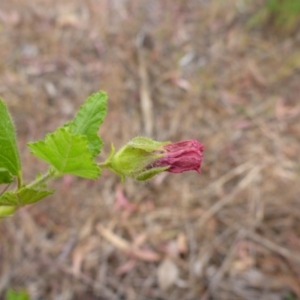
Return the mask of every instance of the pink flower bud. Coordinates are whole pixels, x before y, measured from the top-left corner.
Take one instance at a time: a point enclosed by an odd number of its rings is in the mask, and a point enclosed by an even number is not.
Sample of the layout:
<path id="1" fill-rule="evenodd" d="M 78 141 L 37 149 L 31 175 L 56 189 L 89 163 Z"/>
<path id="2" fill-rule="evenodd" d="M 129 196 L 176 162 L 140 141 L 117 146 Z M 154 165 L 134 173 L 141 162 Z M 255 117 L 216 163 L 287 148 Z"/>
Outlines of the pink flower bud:
<path id="1" fill-rule="evenodd" d="M 204 145 L 196 140 L 185 140 L 187 141 L 182 141 L 175 143 L 171 143 L 161 146 L 166 151 L 164 156 L 156 160 L 152 165 L 152 167 L 170 167 L 166 171 L 173 173 L 179 173 L 192 170 L 196 170 L 200 174 L 201 163 L 203 158 Z"/>
<path id="2" fill-rule="evenodd" d="M 188 140 L 175 143 L 165 142 L 158 142 L 148 138 L 142 137 L 136 137 L 131 140 L 116 153 L 114 153 L 114 147 L 111 153 L 105 164 L 110 169 L 119 175 L 120 175 L 123 181 L 127 177 L 131 177 L 141 181 L 147 180 L 160 173 L 166 171 L 173 173 L 180 173 L 186 171 L 195 170 L 200 173 L 201 162 L 202 162 L 204 146 L 196 140 Z"/>

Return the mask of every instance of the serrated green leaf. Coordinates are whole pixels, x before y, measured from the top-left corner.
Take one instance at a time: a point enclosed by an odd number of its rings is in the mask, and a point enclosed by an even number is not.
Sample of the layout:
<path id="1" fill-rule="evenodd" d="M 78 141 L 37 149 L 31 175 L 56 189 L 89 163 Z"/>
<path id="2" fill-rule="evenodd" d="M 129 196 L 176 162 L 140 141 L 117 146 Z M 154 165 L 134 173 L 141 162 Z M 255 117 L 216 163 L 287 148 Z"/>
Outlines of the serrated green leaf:
<path id="1" fill-rule="evenodd" d="M 13 177 L 11 173 L 6 169 L 4 168 L 0 168 L 0 184 L 6 183 L 10 183 L 13 182 Z"/>
<path id="2" fill-rule="evenodd" d="M 15 212 L 16 208 L 17 207 L 11 206 L 0 206 L 0 218 L 9 216 L 13 214 Z"/>
<path id="3" fill-rule="evenodd" d="M 39 190 L 31 188 L 25 188 L 27 187 L 23 188 L 18 191 L 9 191 L 4 193 L 0 198 L 0 205 L 7 206 L 20 206 L 34 203 L 54 193 L 54 190 Z"/>
<path id="4" fill-rule="evenodd" d="M 18 176 L 20 173 L 21 167 L 19 154 L 17 146 L 16 137 L 14 126 L 12 120 L 5 104 L 1 98 L 0 101 L 0 167 L 6 169 L 8 173 L 14 176 Z"/>
<path id="5" fill-rule="evenodd" d="M 101 124 L 102 124 L 107 112 L 107 94 L 101 91 L 91 95 L 80 108 L 73 120 L 65 125 L 70 128 L 70 132 L 75 135 L 83 135 L 87 137 L 89 149 L 91 150 L 93 157 L 99 154 L 102 147 L 103 143 L 101 139 L 98 135 L 98 131 Z"/>
<path id="6" fill-rule="evenodd" d="M 30 298 L 28 294 L 25 290 L 21 291 L 18 292 L 10 289 L 11 290 L 8 290 L 6 294 L 6 299 L 4 300 L 30 300 Z"/>
<path id="7" fill-rule="evenodd" d="M 85 178 L 96 179 L 100 174 L 100 169 L 94 161 L 92 156 L 88 147 L 88 141 L 86 136 L 72 134 L 68 128 L 64 127 L 63 128 L 59 128 L 53 133 L 46 135 L 46 139 L 37 142 L 29 143 L 28 146 L 31 150 L 31 153 L 52 165 L 59 173 L 58 175 L 69 174 Z"/>
<path id="8" fill-rule="evenodd" d="M 1 195 L 0 200 L 0 205 L 7 206 L 20 206 L 22 205 L 20 199 L 19 201 L 18 196 L 15 192 L 11 191 L 8 191 Z"/>

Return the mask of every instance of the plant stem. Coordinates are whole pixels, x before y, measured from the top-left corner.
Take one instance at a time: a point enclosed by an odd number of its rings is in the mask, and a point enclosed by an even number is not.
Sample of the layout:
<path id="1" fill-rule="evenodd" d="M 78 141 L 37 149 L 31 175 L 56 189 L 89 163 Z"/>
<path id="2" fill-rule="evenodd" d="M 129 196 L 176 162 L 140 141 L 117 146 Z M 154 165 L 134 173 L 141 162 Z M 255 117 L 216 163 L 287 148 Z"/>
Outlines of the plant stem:
<path id="1" fill-rule="evenodd" d="M 52 172 L 50 170 L 44 174 L 40 177 L 31 183 L 26 186 L 28 188 L 34 188 L 39 186 L 45 183 L 49 180 L 54 177 Z"/>
<path id="2" fill-rule="evenodd" d="M 104 161 L 106 162 L 98 163 L 98 166 L 101 168 L 109 168 L 110 166 L 110 162 Z"/>
<path id="3" fill-rule="evenodd" d="M 0 196 L 2 196 L 10 186 L 12 184 L 10 183 L 1 191 Z"/>
<path id="4" fill-rule="evenodd" d="M 20 173 L 17 177 L 17 188 L 18 190 L 22 188 L 23 183 L 22 179 L 22 175 Z"/>

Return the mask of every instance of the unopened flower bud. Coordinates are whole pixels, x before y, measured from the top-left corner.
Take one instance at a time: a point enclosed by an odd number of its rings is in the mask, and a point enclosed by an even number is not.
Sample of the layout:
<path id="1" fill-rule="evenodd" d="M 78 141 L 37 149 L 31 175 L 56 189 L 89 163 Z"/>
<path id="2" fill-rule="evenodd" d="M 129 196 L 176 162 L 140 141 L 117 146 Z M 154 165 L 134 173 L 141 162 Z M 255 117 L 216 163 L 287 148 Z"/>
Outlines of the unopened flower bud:
<path id="1" fill-rule="evenodd" d="M 176 143 L 164 142 L 159 142 L 143 137 L 135 137 L 115 154 L 111 155 L 107 162 L 108 167 L 123 178 L 130 177 L 140 180 L 146 180 L 161 172 L 166 171 L 173 173 L 180 173 L 185 171 L 194 170 L 200 172 L 204 146 L 196 140 L 189 140 Z"/>

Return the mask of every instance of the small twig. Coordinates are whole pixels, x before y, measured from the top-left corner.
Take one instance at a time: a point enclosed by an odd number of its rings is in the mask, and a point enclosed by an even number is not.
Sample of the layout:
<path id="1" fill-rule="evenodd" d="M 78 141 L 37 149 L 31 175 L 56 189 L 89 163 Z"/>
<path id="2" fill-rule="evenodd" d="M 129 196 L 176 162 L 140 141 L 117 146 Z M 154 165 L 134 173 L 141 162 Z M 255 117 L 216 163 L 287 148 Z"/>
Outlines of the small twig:
<path id="1" fill-rule="evenodd" d="M 210 282 L 209 287 L 210 292 L 213 296 L 217 291 L 218 286 L 226 272 L 229 268 L 230 264 L 233 259 L 235 255 L 237 242 L 245 236 L 245 231 L 242 227 L 238 232 L 225 258 L 224 259 L 222 264 L 218 271 L 214 275 Z"/>
<path id="2" fill-rule="evenodd" d="M 231 194 L 217 202 L 212 206 L 210 208 L 201 218 L 199 223 L 199 227 L 197 228 L 201 228 L 205 226 L 209 220 L 211 218 L 220 210 L 225 206 L 229 204 L 236 199 L 236 195 L 242 190 L 248 186 L 249 184 L 253 179 L 259 173 L 260 169 L 260 167 L 256 167 L 251 170 L 248 173 L 240 182 L 237 187 Z"/>
<path id="3" fill-rule="evenodd" d="M 136 45 L 138 58 L 139 69 L 140 83 L 140 95 L 141 109 L 145 128 L 145 132 L 147 136 L 151 136 L 153 132 L 153 105 L 150 92 L 149 81 L 146 64 L 145 55 L 145 51 L 143 48 L 143 41 L 145 38 L 145 34 L 142 32 L 138 34 L 136 41 Z"/>
<path id="4" fill-rule="evenodd" d="M 300 263 L 300 256 L 298 253 L 292 252 L 286 248 L 283 247 L 277 244 L 258 234 L 251 231 L 247 231 L 246 234 L 247 236 L 255 242 L 263 246 L 267 249 L 276 253 L 286 258 L 286 259 L 290 259 L 297 262 L 298 263 Z"/>
<path id="5" fill-rule="evenodd" d="M 85 284 L 91 287 L 95 290 L 101 291 L 102 294 L 103 292 L 103 296 L 108 297 L 108 299 L 116 300 L 120 298 L 117 296 L 105 286 L 100 283 L 96 281 L 95 281 L 86 275 L 82 273 L 76 274 L 70 269 L 66 267 L 61 265 L 62 264 L 58 264 L 54 266 L 58 267 L 63 273 L 70 275 L 74 278 L 81 281 Z"/>
<path id="6" fill-rule="evenodd" d="M 76 233 L 74 231 L 69 237 L 64 246 L 62 249 L 62 250 L 58 257 L 58 262 L 62 262 L 66 260 L 72 251 L 76 244 L 78 237 Z"/>
<path id="7" fill-rule="evenodd" d="M 253 162 L 249 161 L 247 161 L 247 162 L 240 165 L 233 169 L 232 169 L 228 172 L 220 177 L 215 181 L 210 184 L 201 192 L 204 193 L 204 194 L 213 192 L 217 190 L 221 187 L 227 182 L 231 180 L 237 176 L 240 175 L 248 170 L 252 167 L 253 167 Z"/>

